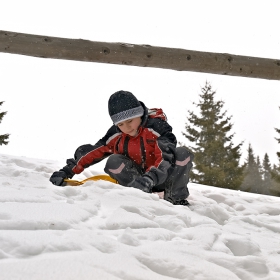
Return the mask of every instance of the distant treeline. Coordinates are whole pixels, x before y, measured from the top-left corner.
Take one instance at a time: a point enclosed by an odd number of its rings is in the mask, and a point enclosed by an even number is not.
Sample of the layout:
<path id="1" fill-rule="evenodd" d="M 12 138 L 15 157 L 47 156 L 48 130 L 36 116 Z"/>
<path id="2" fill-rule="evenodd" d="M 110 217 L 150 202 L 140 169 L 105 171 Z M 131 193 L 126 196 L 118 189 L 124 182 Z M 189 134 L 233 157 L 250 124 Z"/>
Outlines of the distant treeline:
<path id="1" fill-rule="evenodd" d="M 251 144 L 249 144 L 247 157 L 244 163 L 239 162 L 242 156 L 241 149 L 243 142 L 236 145 L 233 144 L 232 139 L 234 135 L 232 131 L 233 125 L 230 121 L 233 116 L 227 116 L 227 111 L 223 111 L 224 101 L 215 101 L 215 96 L 216 92 L 212 90 L 211 84 L 207 81 L 201 91 L 198 103 L 192 103 L 199 109 L 198 115 L 192 111 L 187 111 L 189 113 L 183 134 L 188 140 L 188 144 L 179 143 L 185 146 L 195 154 L 194 162 L 194 166 L 191 172 L 191 181 L 196 183 L 219 187 L 269 195 L 280 196 L 280 165 L 271 165 L 267 152 L 261 162 L 258 156 L 255 156 Z M 276 132 L 280 134 L 280 129 L 275 128 Z M 280 163 L 280 151 L 277 155 Z M 275 138 L 280 144 L 280 138 Z"/>

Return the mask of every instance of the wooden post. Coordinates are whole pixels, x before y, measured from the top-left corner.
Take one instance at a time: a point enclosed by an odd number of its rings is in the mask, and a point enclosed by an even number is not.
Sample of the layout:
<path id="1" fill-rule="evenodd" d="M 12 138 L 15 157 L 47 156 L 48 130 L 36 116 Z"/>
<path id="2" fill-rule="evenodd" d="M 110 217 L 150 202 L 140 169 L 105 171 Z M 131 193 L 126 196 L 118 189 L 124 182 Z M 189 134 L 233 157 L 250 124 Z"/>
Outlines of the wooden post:
<path id="1" fill-rule="evenodd" d="M 147 45 L 137 45 L 125 43 L 118 43 L 98 42 L 79 39 L 72 39 L 35 35 L 5 31 L 0 31 L 0 52 L 24 55 L 36 57 L 104 63 L 168 69 L 183 71 L 201 72 L 215 74 L 256 78 L 276 80 L 280 80 L 280 60 L 227 54 L 203 52 L 181 49 L 158 47 Z"/>

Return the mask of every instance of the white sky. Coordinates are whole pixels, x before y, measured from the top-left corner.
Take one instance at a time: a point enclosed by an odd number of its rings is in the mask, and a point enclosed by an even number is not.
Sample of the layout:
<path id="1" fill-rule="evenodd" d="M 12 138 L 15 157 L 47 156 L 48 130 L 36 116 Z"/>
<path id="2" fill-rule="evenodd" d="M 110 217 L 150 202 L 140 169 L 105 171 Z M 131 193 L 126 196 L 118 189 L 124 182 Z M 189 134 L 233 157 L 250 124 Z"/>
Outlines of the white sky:
<path id="1" fill-rule="evenodd" d="M 198 101 L 198 94 L 207 79 L 217 91 L 217 98 L 225 101 L 225 106 L 234 123 L 233 130 L 236 134 L 233 140 L 236 144 L 244 140 L 243 157 L 247 155 L 248 144 L 251 143 L 255 153 L 262 160 L 266 151 L 273 163 L 277 163 L 276 153 L 280 148 L 274 137 L 278 136 L 273 128 L 280 127 L 280 81 L 274 81 L 188 72 L 178 72 L 169 70 L 36 58 L 0 53 L 0 69 L 1 85 L 0 100 L 6 102 L 0 109 L 8 112 L 0 127 L 0 133 L 10 133 L 10 143 L 6 146 L 1 146 L 1 153 L 40 158 L 62 160 L 72 157 L 75 150 L 81 144 L 94 143 L 104 135 L 111 123 L 107 110 L 107 100 L 112 93 L 121 89 L 131 91 L 149 107 L 163 107 L 179 141 L 187 142 L 181 133 L 184 129 L 188 110 L 194 110 L 192 103 Z M 14 1 L 1 2 L 0 30 L 69 38 L 80 38 L 95 41 L 118 42 L 180 48 L 192 50 L 235 54 L 280 59 L 279 15 L 280 1 L 185 1 L 112 1 Z"/>

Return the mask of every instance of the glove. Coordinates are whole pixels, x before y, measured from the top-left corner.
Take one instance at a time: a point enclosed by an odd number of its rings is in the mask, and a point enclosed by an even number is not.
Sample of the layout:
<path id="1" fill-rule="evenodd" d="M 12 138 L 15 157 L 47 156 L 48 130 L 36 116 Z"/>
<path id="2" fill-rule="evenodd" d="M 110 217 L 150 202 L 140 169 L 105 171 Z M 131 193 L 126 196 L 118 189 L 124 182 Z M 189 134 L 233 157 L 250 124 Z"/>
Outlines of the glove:
<path id="1" fill-rule="evenodd" d="M 154 184 L 153 180 L 149 177 L 147 176 L 143 176 L 135 179 L 130 183 L 127 185 L 130 187 L 136 188 L 148 193 L 151 193 L 153 188 Z"/>
<path id="2" fill-rule="evenodd" d="M 50 182 L 54 184 L 55 185 L 60 186 L 64 186 L 67 184 L 64 181 L 64 179 L 68 178 L 66 174 L 63 170 L 58 171 L 54 172 L 50 178 Z"/>

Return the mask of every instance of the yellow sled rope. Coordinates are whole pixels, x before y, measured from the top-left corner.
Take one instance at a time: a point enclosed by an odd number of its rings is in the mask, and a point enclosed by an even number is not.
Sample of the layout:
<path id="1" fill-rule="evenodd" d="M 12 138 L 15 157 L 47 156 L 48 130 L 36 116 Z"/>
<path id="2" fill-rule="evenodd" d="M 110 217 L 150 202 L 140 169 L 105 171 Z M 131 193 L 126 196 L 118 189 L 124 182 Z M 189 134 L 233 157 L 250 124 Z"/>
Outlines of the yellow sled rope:
<path id="1" fill-rule="evenodd" d="M 109 176 L 110 175 L 96 175 L 85 179 L 81 181 L 69 179 L 64 179 L 64 182 L 66 182 L 66 185 L 69 186 L 78 186 L 83 184 L 88 181 L 92 181 L 103 180 L 112 182 L 117 184 L 117 181 Z"/>

